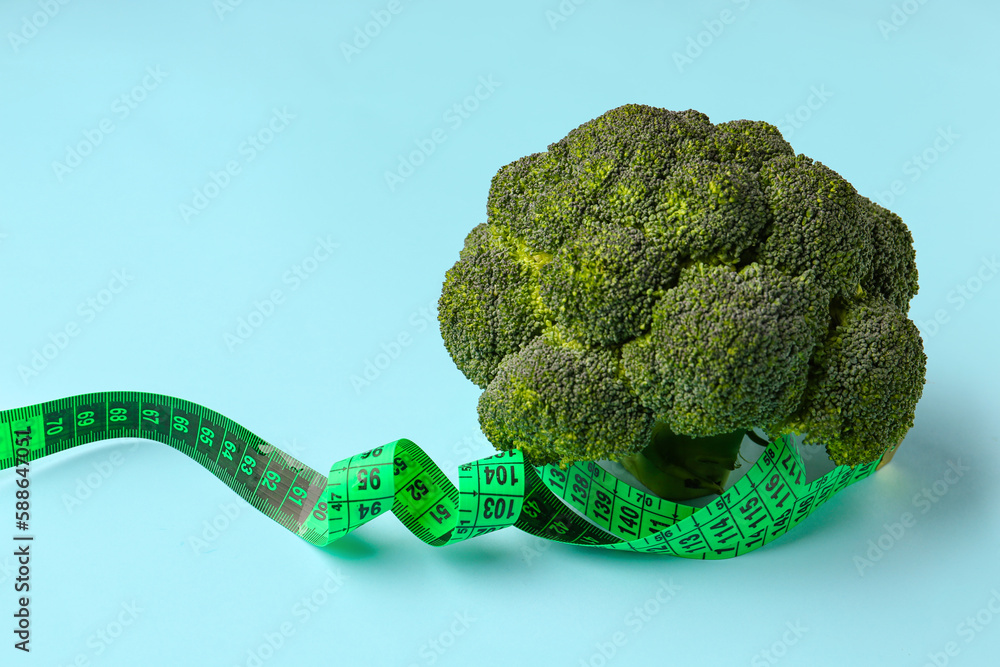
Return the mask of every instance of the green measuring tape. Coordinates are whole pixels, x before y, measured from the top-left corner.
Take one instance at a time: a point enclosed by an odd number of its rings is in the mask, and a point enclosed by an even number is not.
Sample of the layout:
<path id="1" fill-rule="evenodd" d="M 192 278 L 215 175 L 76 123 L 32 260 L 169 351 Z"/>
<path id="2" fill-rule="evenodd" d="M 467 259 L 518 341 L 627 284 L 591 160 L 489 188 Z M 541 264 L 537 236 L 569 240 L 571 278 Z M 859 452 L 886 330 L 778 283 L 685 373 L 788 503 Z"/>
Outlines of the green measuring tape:
<path id="1" fill-rule="evenodd" d="M 779 537 L 845 487 L 874 473 L 880 460 L 853 468 L 842 465 L 806 485 L 802 458 L 786 436 L 771 442 L 751 469 L 716 500 L 701 509 L 671 502 L 631 487 L 590 461 L 566 467 L 527 465 L 517 450 L 460 465 L 458 490 L 418 445 L 404 438 L 336 462 L 325 477 L 217 412 L 178 398 L 139 392 L 98 392 L 0 412 L 0 470 L 18 467 L 45 456 L 93 441 L 133 436 L 166 443 L 195 460 L 265 515 L 315 545 L 325 546 L 389 510 L 418 538 L 436 547 L 451 544 L 513 525 L 536 536 L 570 544 L 707 559 L 728 558 L 749 552 Z"/>

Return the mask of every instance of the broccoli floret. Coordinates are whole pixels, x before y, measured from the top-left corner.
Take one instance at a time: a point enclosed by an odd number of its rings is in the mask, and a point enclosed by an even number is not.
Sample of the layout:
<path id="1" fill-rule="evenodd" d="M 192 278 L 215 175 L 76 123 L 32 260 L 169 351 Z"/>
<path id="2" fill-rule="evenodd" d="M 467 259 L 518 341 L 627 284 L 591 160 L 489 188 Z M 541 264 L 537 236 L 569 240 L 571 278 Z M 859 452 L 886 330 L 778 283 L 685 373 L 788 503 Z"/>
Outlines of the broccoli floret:
<path id="1" fill-rule="evenodd" d="M 814 270 L 820 283 L 832 292 L 833 296 L 852 297 L 869 270 L 874 250 L 872 240 L 872 219 L 853 187 L 833 170 L 803 155 L 793 157 L 779 156 L 764 164 L 759 174 L 765 186 L 771 213 L 770 228 L 756 255 L 756 260 L 795 275 L 809 269 Z"/>
<path id="2" fill-rule="evenodd" d="M 752 264 L 738 271 L 728 267 L 697 264 L 685 271 L 679 284 L 665 294 L 654 307 L 651 333 L 624 344 L 622 354 L 623 369 L 644 404 L 673 432 L 693 436 L 709 436 L 732 432 L 792 414 L 798 405 L 806 386 L 809 360 L 827 327 L 827 293 L 816 285 L 810 275 L 791 277 L 774 269 Z"/>
<path id="3" fill-rule="evenodd" d="M 738 164 L 694 159 L 681 163 L 667 174 L 654 194 L 656 209 L 644 222 L 644 230 L 647 236 L 658 244 L 673 250 L 681 257 L 702 262 L 736 264 L 745 250 L 752 246 L 768 221 L 767 201 L 755 174 Z"/>
<path id="4" fill-rule="evenodd" d="M 882 295 L 906 315 L 909 308 L 909 302 L 918 290 L 918 274 L 916 266 L 912 235 L 899 216 L 866 198 L 872 220 L 873 240 L 873 253 L 870 271 L 862 282 L 863 291 Z"/>
<path id="5" fill-rule="evenodd" d="M 569 171 L 564 159 L 555 152 L 531 154 L 504 167 L 494 176 L 487 204 L 489 224 L 500 233 L 517 239 L 531 255 L 541 255 L 554 252 L 581 224 L 585 209 L 583 196 L 577 183 Z"/>
<path id="6" fill-rule="evenodd" d="M 898 443 L 912 425 L 915 409 L 923 388 L 926 359 L 918 329 L 896 306 L 878 295 L 851 305 L 838 314 L 838 323 L 813 357 L 814 368 L 799 409 L 787 418 L 766 426 L 764 430 L 777 433 L 790 432 L 805 434 L 804 443 L 824 444 L 834 463 L 853 466 L 875 460 L 888 445 Z"/>
<path id="7" fill-rule="evenodd" d="M 905 315 L 918 284 L 911 234 L 898 216 L 863 197 L 833 169 L 793 151 L 774 126 L 742 119 L 716 125 L 696 110 L 679 112 L 627 104 L 582 125 L 545 150 L 500 168 L 490 187 L 486 221 L 471 232 L 457 262 L 447 273 L 438 310 L 443 339 L 457 366 L 484 390 L 479 403 L 480 425 L 497 449 L 521 449 L 531 464 L 617 458 L 658 494 L 676 500 L 721 490 L 745 432 L 758 427 L 773 438 L 786 433 L 804 434 L 806 442 L 825 445 L 835 462 L 855 465 L 875 460 L 908 431 L 923 387 L 926 361 L 918 331 Z"/>
<path id="8" fill-rule="evenodd" d="M 714 151 L 710 154 L 712 158 L 721 162 L 729 162 L 743 165 L 757 173 L 764 163 L 780 155 L 795 156 L 794 150 L 784 139 L 777 128 L 765 122 L 745 120 L 737 120 L 717 124 L 712 139 Z"/>
<path id="9" fill-rule="evenodd" d="M 517 251 L 499 239 L 485 223 L 474 228 L 468 235 L 459 260 L 448 272 L 438 307 L 438 315 L 445 344 L 457 366 L 476 384 L 485 388 L 495 374 L 497 366 L 506 356 L 519 350 L 541 333 L 542 327 L 535 297 L 536 281 L 530 262 L 519 259 Z"/>
<path id="10" fill-rule="evenodd" d="M 624 455 L 641 448 L 649 441 L 653 422 L 651 414 L 643 408 L 619 371 L 615 355 L 608 350 L 583 348 L 550 335 L 537 337 L 522 350 L 505 358 L 496 376 L 480 397 L 478 408 L 480 423 L 484 433 L 499 450 L 520 449 L 534 463 L 563 463 Z"/>
<path id="11" fill-rule="evenodd" d="M 581 230 L 579 234 L 564 245 L 540 271 L 540 299 L 557 324 L 571 337 L 589 345 L 614 345 L 633 338 L 649 328 L 653 303 L 675 279 L 676 261 L 672 255 L 649 241 L 638 230 L 614 225 L 600 225 Z"/>

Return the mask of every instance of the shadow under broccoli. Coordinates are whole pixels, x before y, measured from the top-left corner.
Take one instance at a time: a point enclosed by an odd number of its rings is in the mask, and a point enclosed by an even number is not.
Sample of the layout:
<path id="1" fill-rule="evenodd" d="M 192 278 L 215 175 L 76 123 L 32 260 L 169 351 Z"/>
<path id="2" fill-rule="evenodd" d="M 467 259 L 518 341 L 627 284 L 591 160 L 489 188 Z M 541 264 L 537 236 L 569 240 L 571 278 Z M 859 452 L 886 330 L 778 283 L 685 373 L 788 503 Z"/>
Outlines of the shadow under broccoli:
<path id="1" fill-rule="evenodd" d="M 918 330 L 906 315 L 918 287 L 912 235 L 898 216 L 861 195 L 833 170 L 793 150 L 772 124 L 742 120 L 713 125 L 704 114 L 626 104 L 584 124 L 547 149 L 504 166 L 491 181 L 486 221 L 469 232 L 457 263 L 447 272 L 437 310 L 444 342 L 459 370 L 483 389 L 478 408 L 481 429 L 498 450 L 520 449 L 531 464 L 616 459 L 657 495 L 676 501 L 721 492 L 736 461 L 743 436 L 756 427 L 773 439 L 787 433 L 803 435 L 805 444 L 824 444 L 833 462 L 852 466 L 873 461 L 908 432 L 923 388 L 926 359 Z"/>

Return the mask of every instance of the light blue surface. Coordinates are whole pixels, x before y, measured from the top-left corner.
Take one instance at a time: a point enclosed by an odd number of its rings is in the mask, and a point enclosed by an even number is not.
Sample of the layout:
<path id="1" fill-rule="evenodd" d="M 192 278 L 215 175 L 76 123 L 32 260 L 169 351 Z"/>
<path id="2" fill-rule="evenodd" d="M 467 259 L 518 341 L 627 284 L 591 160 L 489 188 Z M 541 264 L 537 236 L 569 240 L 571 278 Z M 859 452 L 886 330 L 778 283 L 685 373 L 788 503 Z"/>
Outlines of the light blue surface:
<path id="1" fill-rule="evenodd" d="M 786 537 L 745 557 L 719 563 L 636 556 L 551 545 L 512 529 L 444 549 L 427 548 L 392 518 L 381 519 L 325 550 L 313 548 L 256 512 L 192 461 L 160 443 L 118 441 L 91 445 L 33 464 L 33 651 L 27 657 L 12 649 L 13 558 L 0 556 L 1 663 L 50 665 L 254 665 L 248 653 L 290 629 L 266 665 L 668 664 L 837 665 L 993 665 L 1000 648 L 1000 531 L 998 527 L 998 328 L 1000 235 L 996 210 L 998 10 L 994 3 L 928 1 L 811 3 L 753 0 L 675 3 L 605 1 L 330 3 L 288 1 L 74 2 L 11 0 L 0 5 L 0 126 L 5 130 L 0 168 L 0 403 L 5 409 L 96 390 L 128 389 L 170 394 L 212 407 L 321 470 L 343 457 L 403 436 L 419 442 L 454 480 L 457 464 L 492 453 L 475 422 L 478 390 L 455 369 L 442 344 L 432 310 L 443 279 L 470 227 L 484 220 L 487 189 L 496 170 L 613 107 L 630 102 L 706 112 L 714 122 L 748 117 L 777 123 L 796 150 L 819 160 L 904 217 L 915 238 L 921 288 L 909 311 L 924 333 L 929 378 L 913 429 L 890 467 L 838 496 Z M 241 345 L 225 339 L 276 289 L 281 301 Z M 430 140 L 435 150 L 391 189 L 384 174 Z M 0 476 L 0 537 L 13 530 L 13 475 Z M 374 17 L 392 19 L 355 54 L 343 49 Z M 20 373 L 52 340 L 65 343 L 36 375 Z M 97 144 L 74 169 L 55 168 L 80 141 Z M 108 645 L 97 636 L 120 618 L 131 623 Z M 225 528 L 207 542 L 205 521 Z M 208 204 L 195 216 L 180 207 Z"/>

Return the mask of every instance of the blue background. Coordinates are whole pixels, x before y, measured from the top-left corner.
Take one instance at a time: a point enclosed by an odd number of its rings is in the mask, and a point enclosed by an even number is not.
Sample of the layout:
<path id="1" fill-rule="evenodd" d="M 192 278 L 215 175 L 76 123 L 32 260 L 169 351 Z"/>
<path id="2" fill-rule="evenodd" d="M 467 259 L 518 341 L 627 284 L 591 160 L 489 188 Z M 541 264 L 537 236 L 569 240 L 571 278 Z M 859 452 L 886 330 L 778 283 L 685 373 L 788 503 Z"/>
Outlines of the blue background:
<path id="1" fill-rule="evenodd" d="M 544 147 L 605 110 L 630 102 L 706 112 L 714 123 L 747 117 L 776 123 L 796 150 L 821 161 L 903 217 L 915 238 L 921 287 L 910 308 L 929 357 L 926 386 L 913 429 L 890 467 L 836 497 L 787 536 L 745 557 L 718 563 L 637 556 L 546 543 L 511 529 L 445 549 L 427 548 L 392 518 L 380 519 L 326 549 L 313 548 L 258 513 L 191 460 L 157 442 L 115 441 L 93 444 L 33 463 L 33 651 L 27 657 L 12 649 L 13 558 L 0 556 L 0 601 L 4 664 L 247 665 L 269 635 L 291 629 L 267 664 L 480 665 L 533 664 L 926 664 L 985 665 L 1000 652 L 1000 536 L 998 525 L 998 328 L 1000 235 L 996 207 L 997 4 L 967 1 L 797 3 L 775 0 L 680 2 L 303 2 L 9 2 L 0 6 L 0 126 L 4 131 L 0 161 L 0 407 L 11 408 L 90 391 L 122 389 L 165 393 L 212 407 L 321 471 L 340 458 L 404 436 L 419 442 L 454 480 L 457 464 L 493 453 L 475 421 L 478 390 L 456 370 L 440 340 L 432 307 L 468 230 L 484 219 L 489 180 L 502 165 Z M 240 345 L 225 338 L 277 289 L 282 301 Z M 385 176 L 430 139 L 435 149 L 391 188 Z M 14 505 L 13 474 L 0 476 L 0 504 Z M 310 262 L 320 237 L 338 245 L 325 261 Z M 131 623 L 109 643 L 98 639 L 119 617 Z M 56 342 L 43 366 L 29 373 L 35 353 Z M 314 269 L 305 280 L 291 278 L 296 266 Z"/>

